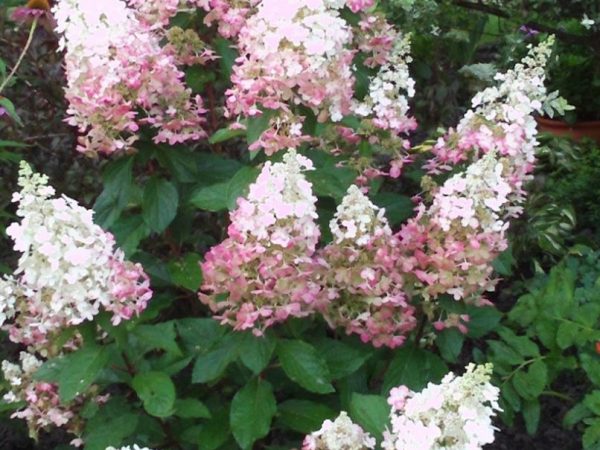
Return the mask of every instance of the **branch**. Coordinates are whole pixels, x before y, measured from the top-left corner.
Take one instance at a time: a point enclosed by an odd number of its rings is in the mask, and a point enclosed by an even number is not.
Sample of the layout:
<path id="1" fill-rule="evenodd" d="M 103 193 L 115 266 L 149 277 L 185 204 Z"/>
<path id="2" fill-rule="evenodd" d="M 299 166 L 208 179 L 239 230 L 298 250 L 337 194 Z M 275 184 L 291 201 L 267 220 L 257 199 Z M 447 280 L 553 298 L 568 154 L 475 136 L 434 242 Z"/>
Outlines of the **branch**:
<path id="1" fill-rule="evenodd" d="M 561 40 L 566 43 L 581 45 L 591 48 L 594 53 L 600 56 L 600 32 L 596 32 L 589 36 L 583 36 L 570 33 L 563 30 L 552 27 L 534 21 L 530 21 L 524 24 L 524 25 L 532 29 L 556 35 Z M 508 12 L 499 8 L 478 2 L 477 3 L 466 0 L 451 0 L 452 4 L 459 7 L 492 15 L 506 19 L 510 19 L 515 16 Z"/>

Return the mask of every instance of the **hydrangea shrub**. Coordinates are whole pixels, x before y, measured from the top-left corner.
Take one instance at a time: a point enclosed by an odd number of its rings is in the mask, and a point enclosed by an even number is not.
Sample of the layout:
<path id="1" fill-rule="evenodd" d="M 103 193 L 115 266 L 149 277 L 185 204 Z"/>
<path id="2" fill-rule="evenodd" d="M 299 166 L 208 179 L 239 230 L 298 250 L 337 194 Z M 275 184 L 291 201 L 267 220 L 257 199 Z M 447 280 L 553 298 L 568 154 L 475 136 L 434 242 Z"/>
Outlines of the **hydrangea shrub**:
<path id="1" fill-rule="evenodd" d="M 48 178 L 21 162 L 15 202 L 17 219 L 6 231 L 19 258 L 12 272 L 0 278 L 0 325 L 20 348 L 19 363 L 4 360 L 4 408 L 27 423 L 32 437 L 57 426 L 72 434 L 71 446 L 97 450 L 301 448 L 305 450 L 478 449 L 493 441 L 499 392 L 490 382 L 491 367 L 468 365 L 463 376 L 454 376 L 464 340 L 493 330 L 498 317 L 489 296 L 499 281 L 491 263 L 506 249 L 510 220 L 520 215 L 535 161 L 536 137 L 535 115 L 556 98 L 543 87 L 553 38 L 531 47 L 526 56 L 473 98 L 472 105 L 458 124 L 426 145 L 416 146 L 411 133 L 418 128 L 409 103 L 419 88 L 411 77 L 411 36 L 391 23 L 374 0 L 249 0 L 89 1 L 57 0 L 53 7 L 31 4 L 14 18 L 33 17 L 33 31 L 41 12 L 52 18 L 65 65 L 67 121 L 79 135 L 76 151 L 103 161 L 103 188 L 92 210 L 64 195 L 57 198 Z"/>

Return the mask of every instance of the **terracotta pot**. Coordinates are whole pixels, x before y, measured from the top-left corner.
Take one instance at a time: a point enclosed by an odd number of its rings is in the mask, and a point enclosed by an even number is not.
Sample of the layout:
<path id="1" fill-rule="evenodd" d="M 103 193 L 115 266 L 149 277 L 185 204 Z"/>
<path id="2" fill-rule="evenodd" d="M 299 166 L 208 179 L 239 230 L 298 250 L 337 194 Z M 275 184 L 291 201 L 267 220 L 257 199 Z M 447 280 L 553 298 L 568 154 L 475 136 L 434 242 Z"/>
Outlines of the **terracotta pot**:
<path id="1" fill-rule="evenodd" d="M 560 120 L 550 119 L 543 117 L 535 117 L 538 124 L 538 131 L 543 132 L 547 132 L 559 136 L 566 135 L 578 140 L 584 137 L 591 138 L 600 144 L 600 121 L 592 121 L 578 122 L 572 125 Z"/>

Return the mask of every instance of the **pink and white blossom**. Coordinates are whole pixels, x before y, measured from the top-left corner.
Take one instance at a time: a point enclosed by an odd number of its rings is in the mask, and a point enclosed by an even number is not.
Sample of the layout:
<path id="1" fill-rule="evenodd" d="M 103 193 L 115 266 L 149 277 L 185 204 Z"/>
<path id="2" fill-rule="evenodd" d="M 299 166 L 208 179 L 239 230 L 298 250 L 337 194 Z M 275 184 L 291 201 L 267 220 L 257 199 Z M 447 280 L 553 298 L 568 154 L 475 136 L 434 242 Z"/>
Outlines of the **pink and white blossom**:
<path id="1" fill-rule="evenodd" d="M 139 137 L 140 126 L 147 125 L 156 130 L 155 143 L 167 142 L 172 145 L 190 140 L 197 140 L 206 136 L 202 128 L 204 111 L 201 98 L 193 95 L 183 82 L 184 74 L 177 68 L 175 58 L 159 44 L 160 36 L 138 19 L 134 10 L 128 7 L 124 0 L 59 0 L 53 10 L 58 25 L 56 29 L 60 36 L 60 49 L 65 51 L 65 61 L 67 80 L 65 94 L 69 104 L 67 121 L 81 132 L 78 151 L 92 154 L 128 151 Z"/>
<path id="2" fill-rule="evenodd" d="M 289 317 L 302 317 L 312 314 L 322 301 L 322 288 L 318 279 L 317 267 L 312 257 L 319 239 L 319 230 L 316 220 L 316 197 L 312 194 L 311 185 L 302 172 L 312 169 L 312 162 L 291 149 L 279 163 L 266 162 L 256 181 L 250 186 L 247 198 L 238 198 L 238 208 L 230 214 L 231 223 L 228 229 L 228 238 L 208 252 L 202 265 L 204 280 L 199 300 L 208 305 L 221 323 L 231 325 L 237 330 L 251 329 L 256 334 L 261 334 L 265 328 L 284 321 Z"/>
<path id="3" fill-rule="evenodd" d="M 492 443 L 496 429 L 492 423 L 492 419 L 500 409 L 498 402 L 499 396 L 499 389 L 490 383 L 491 365 L 476 366 L 470 363 L 463 376 L 458 377 L 451 373 L 447 374 L 439 384 L 430 383 L 420 392 L 414 392 L 403 386 L 392 389 L 388 401 L 391 407 L 391 429 L 385 430 L 382 445 L 383 450 L 481 450 L 484 445 Z"/>
<path id="4" fill-rule="evenodd" d="M 329 420 L 325 420 L 320 429 L 306 436 L 303 442 L 302 450 L 366 450 L 375 448 L 376 441 L 369 433 L 364 431 L 360 426 L 352 422 L 352 421 L 345 411 L 342 411 L 334 421 Z"/>
<path id="5" fill-rule="evenodd" d="M 140 265 L 125 260 L 123 252 L 115 248 L 114 237 L 93 223 L 93 212 L 80 206 L 76 201 L 65 196 L 54 198 L 54 189 L 48 185 L 47 177 L 34 173 L 26 163 L 22 163 L 19 175 L 19 184 L 21 191 L 13 195 L 13 201 L 19 204 L 17 214 L 22 220 L 8 226 L 7 233 L 14 243 L 14 249 L 21 253 L 14 278 L 6 278 L 0 282 L 0 309 L 8 319 L 15 320 L 8 327 L 10 336 L 13 341 L 32 346 L 44 346 L 47 338 L 64 328 L 92 320 L 102 309 L 111 313 L 114 325 L 140 314 L 145 308 L 152 295 L 149 285 L 149 279 Z"/>

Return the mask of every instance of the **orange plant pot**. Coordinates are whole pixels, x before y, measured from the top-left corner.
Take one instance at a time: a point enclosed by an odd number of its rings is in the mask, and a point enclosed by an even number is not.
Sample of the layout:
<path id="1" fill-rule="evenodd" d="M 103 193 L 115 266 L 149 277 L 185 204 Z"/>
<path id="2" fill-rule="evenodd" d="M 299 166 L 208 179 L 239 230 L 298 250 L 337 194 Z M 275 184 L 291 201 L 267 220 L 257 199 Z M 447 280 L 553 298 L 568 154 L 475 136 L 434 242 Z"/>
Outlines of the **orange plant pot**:
<path id="1" fill-rule="evenodd" d="M 600 121 L 592 121 L 578 122 L 572 125 L 560 120 L 550 119 L 543 117 L 535 117 L 538 125 L 538 131 L 543 132 L 547 132 L 559 136 L 568 136 L 578 140 L 584 137 L 591 138 L 600 144 Z"/>

